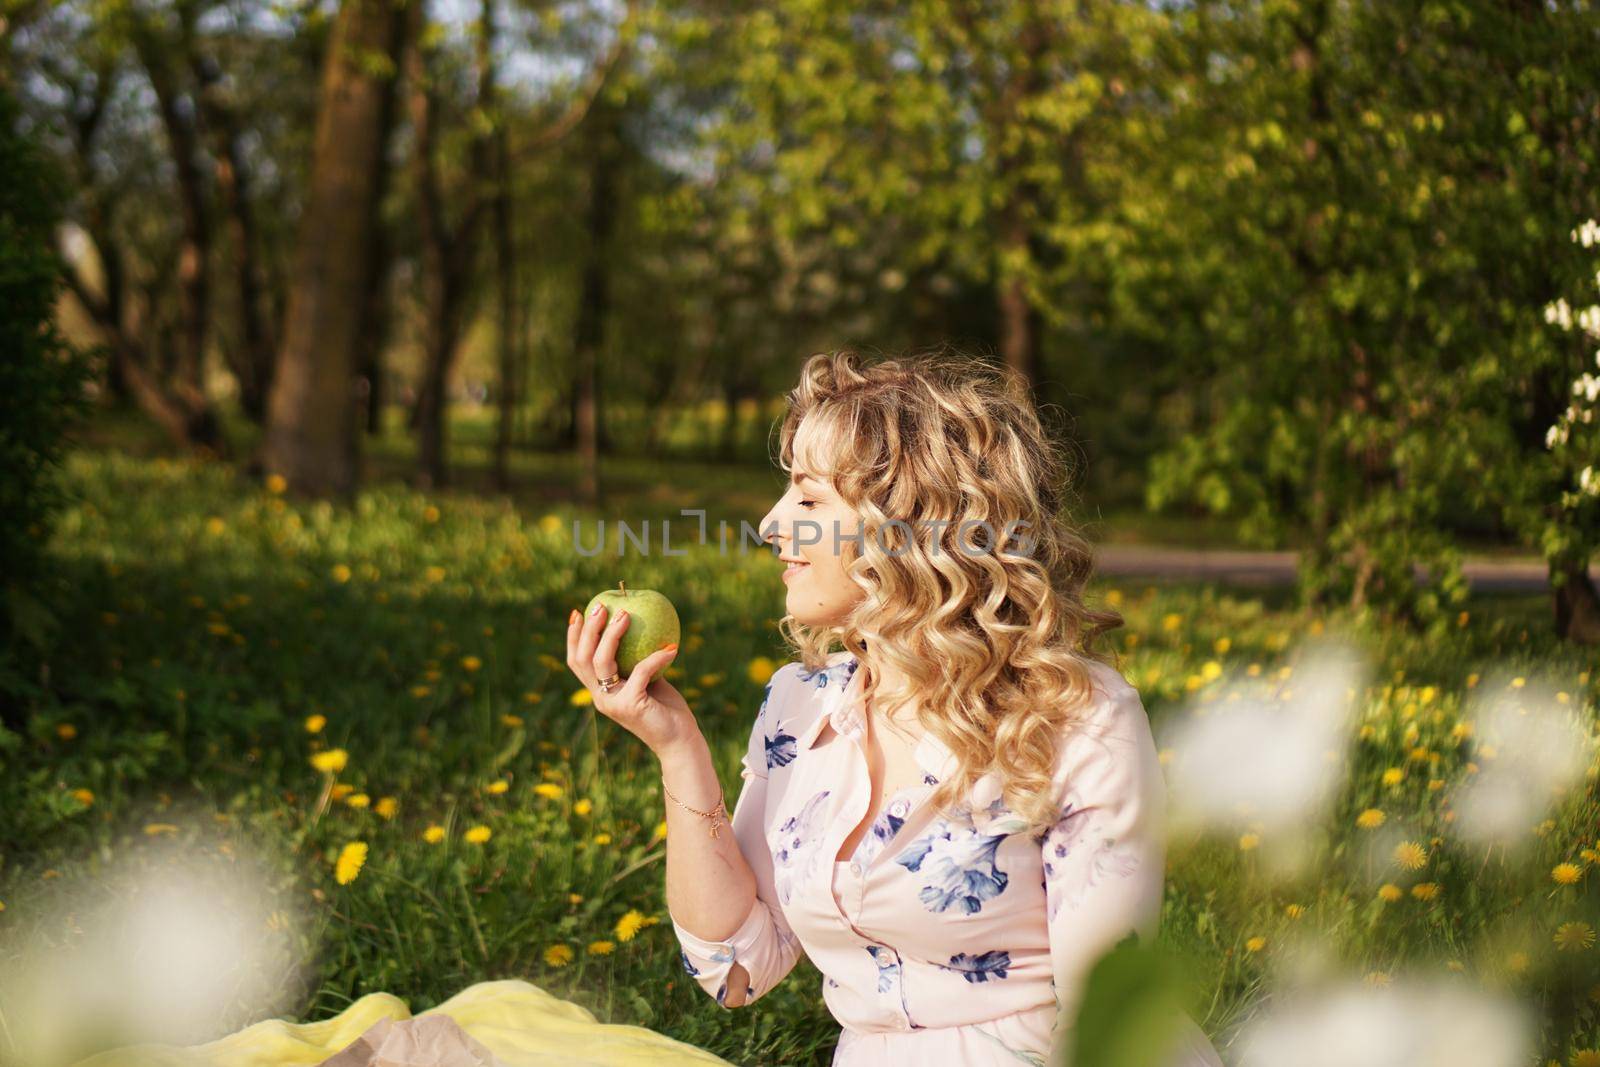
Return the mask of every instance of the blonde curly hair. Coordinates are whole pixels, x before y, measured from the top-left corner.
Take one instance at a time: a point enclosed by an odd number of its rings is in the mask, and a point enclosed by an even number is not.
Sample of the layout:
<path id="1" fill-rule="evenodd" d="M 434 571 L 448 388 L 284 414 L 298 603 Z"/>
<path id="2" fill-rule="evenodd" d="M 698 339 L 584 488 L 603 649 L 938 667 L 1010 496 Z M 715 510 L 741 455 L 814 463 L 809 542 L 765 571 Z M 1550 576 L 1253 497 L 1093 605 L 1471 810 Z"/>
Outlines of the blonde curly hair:
<path id="1" fill-rule="evenodd" d="M 930 799 L 935 811 L 949 809 L 991 770 L 999 772 L 1004 804 L 1039 832 L 1056 820 L 1051 785 L 1058 744 L 1094 694 L 1089 659 L 1116 666 L 1115 652 L 1095 647 L 1102 634 L 1124 624 L 1120 613 L 1086 607 L 1082 594 L 1092 569 L 1092 549 L 1064 515 L 1071 465 L 1041 424 L 1026 381 L 1014 372 L 945 348 L 868 365 L 852 350 L 815 354 L 805 362 L 779 430 L 779 465 L 822 475 L 861 519 L 860 541 L 842 540 L 841 558 L 848 574 L 865 594 L 847 618 L 832 626 L 812 627 L 786 614 L 779 627 L 807 669 L 819 669 L 839 643 L 864 664 L 866 648 L 901 671 L 910 684 L 879 692 L 877 678 L 865 678 L 867 706 L 883 709 L 916 706 L 918 722 L 956 756 L 960 770 L 939 783 Z M 808 428 L 798 456 L 796 434 L 803 422 Z M 969 535 L 988 522 L 983 540 Z"/>

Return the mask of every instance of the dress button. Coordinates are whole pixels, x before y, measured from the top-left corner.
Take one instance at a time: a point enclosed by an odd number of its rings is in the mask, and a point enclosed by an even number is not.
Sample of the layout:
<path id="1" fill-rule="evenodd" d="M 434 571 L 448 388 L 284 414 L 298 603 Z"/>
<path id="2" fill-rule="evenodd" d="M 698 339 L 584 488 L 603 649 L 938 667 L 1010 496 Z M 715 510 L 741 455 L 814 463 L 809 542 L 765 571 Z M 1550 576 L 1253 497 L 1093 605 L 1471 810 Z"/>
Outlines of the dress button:
<path id="1" fill-rule="evenodd" d="M 852 862 L 850 868 L 851 872 L 856 876 L 860 876 L 862 872 L 859 862 Z"/>

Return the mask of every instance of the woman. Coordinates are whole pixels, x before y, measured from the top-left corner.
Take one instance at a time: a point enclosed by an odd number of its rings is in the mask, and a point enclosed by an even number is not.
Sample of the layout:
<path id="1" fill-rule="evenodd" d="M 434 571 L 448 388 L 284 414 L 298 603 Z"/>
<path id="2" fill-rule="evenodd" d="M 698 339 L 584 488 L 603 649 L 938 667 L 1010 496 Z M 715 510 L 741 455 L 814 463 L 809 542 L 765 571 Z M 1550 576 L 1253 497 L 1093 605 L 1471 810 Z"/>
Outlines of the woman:
<path id="1" fill-rule="evenodd" d="M 731 832 L 711 754 L 682 695 L 657 675 L 677 653 L 661 649 L 619 683 L 614 659 L 627 614 L 569 619 L 568 665 L 593 692 L 596 707 L 638 736 L 660 760 L 667 815 L 667 900 L 687 972 L 725 1008 L 750 1004 L 780 982 L 804 951 L 825 976 L 823 996 L 842 1029 L 833 1064 L 1063 1064 L 1087 970 L 1124 936 L 1155 937 L 1162 895 L 1164 783 L 1141 699 L 1094 645 L 1121 617 L 1083 604 L 1090 549 L 1061 517 L 1066 472 L 1018 379 L 996 368 L 946 355 L 866 366 L 851 352 L 813 356 L 805 365 L 781 429 L 780 458 L 791 484 L 760 525 L 785 567 L 786 614 L 779 626 L 801 657 L 774 673 L 750 736 Z M 1221 1067 L 1205 1035 L 1187 1016 L 1170 1067 Z"/>

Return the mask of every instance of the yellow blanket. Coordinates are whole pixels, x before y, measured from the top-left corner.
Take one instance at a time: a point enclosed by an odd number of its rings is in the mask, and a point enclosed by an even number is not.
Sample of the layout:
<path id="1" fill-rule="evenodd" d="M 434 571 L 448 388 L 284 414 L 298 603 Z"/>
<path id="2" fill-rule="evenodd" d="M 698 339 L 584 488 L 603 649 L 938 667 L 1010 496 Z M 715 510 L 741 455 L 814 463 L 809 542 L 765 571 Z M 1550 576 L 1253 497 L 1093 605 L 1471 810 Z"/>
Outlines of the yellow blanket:
<path id="1" fill-rule="evenodd" d="M 552 1064 L 593 1067 L 727 1067 L 727 1062 L 705 1051 L 642 1027 L 599 1023 L 590 1011 L 518 979 L 477 983 L 416 1018 L 446 1014 L 509 1067 L 547 1067 Z M 207 1044 L 185 1048 L 145 1044 L 101 1053 L 81 1062 L 80 1067 L 313 1067 L 355 1042 L 367 1029 L 385 1018 L 397 1021 L 413 1018 L 405 1002 L 388 993 L 372 993 L 357 1000 L 337 1016 L 318 1022 L 296 1024 L 269 1019 Z"/>

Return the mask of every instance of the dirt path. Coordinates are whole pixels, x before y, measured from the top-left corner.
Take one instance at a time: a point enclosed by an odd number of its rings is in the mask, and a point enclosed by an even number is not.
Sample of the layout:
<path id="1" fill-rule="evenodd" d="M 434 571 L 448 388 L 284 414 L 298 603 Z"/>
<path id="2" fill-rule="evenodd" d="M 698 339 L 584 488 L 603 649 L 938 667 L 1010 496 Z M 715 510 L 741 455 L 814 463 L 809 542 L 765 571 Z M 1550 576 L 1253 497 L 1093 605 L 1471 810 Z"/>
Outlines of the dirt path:
<path id="1" fill-rule="evenodd" d="M 1096 570 L 1107 576 L 1219 581 L 1243 585 L 1274 586 L 1292 584 L 1298 554 L 1288 551 L 1211 550 L 1161 546 L 1104 545 L 1096 546 Z M 1542 560 L 1466 560 L 1462 569 L 1475 592 L 1539 592 L 1547 589 L 1547 571 Z M 1591 567 L 1591 577 L 1600 584 L 1600 567 Z"/>

